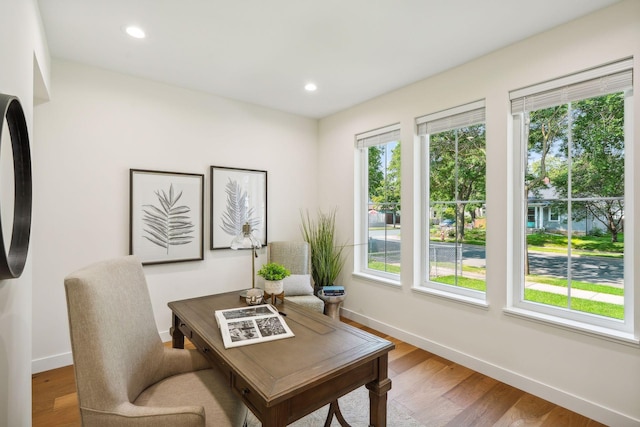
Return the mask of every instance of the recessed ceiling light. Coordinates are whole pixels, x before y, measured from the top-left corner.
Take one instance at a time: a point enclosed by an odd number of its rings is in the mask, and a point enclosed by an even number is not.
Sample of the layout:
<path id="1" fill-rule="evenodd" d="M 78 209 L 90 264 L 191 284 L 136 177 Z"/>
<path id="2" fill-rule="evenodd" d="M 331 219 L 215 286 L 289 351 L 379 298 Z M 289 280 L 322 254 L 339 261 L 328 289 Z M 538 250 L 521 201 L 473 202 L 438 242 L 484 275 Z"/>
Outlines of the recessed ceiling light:
<path id="1" fill-rule="evenodd" d="M 128 26 L 125 28 L 125 32 L 130 36 L 139 39 L 145 38 L 146 36 L 145 32 L 140 27 L 134 26 Z"/>
<path id="2" fill-rule="evenodd" d="M 309 92 L 313 92 L 317 90 L 317 85 L 313 83 L 307 83 L 304 88 L 305 88 L 305 90 Z"/>

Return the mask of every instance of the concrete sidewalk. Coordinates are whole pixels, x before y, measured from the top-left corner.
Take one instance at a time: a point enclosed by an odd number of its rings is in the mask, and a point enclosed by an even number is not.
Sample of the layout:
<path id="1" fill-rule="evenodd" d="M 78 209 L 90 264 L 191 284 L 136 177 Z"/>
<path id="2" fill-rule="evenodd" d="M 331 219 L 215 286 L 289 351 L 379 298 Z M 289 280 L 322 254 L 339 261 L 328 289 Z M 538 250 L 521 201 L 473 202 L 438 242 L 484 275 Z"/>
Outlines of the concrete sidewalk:
<path id="1" fill-rule="evenodd" d="M 624 296 L 599 293 L 591 291 L 575 289 L 571 289 L 571 294 L 573 298 L 577 298 L 620 305 L 624 304 Z M 529 282 L 524 285 L 528 289 L 563 295 L 567 296 L 567 288 L 557 286 L 538 283 L 529 283 Z"/>

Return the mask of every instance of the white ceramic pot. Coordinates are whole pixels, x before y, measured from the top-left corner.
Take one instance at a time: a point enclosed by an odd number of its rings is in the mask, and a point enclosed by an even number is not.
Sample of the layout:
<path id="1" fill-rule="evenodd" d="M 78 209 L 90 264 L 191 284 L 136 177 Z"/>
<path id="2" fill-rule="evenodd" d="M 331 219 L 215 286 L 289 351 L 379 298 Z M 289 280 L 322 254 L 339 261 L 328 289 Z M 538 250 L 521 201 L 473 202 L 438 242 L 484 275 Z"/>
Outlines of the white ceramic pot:
<path id="1" fill-rule="evenodd" d="M 284 289 L 284 285 L 283 280 L 275 281 L 265 280 L 265 292 L 269 294 L 273 294 L 278 295 L 282 293 Z"/>

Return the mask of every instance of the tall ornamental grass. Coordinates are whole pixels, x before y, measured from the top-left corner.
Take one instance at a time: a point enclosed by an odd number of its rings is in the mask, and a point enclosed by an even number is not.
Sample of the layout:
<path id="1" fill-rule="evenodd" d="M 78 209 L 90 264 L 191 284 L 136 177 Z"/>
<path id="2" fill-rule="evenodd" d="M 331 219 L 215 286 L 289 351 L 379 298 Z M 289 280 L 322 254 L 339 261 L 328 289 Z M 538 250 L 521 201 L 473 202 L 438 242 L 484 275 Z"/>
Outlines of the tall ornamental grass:
<path id="1" fill-rule="evenodd" d="M 344 265 L 345 260 L 343 256 L 344 245 L 336 245 L 336 239 L 335 224 L 336 212 L 334 208 L 330 213 L 324 213 L 319 209 L 316 222 L 311 218 L 307 210 L 306 214 L 301 213 L 303 239 L 309 243 L 311 251 L 311 258 L 312 276 L 316 287 L 322 287 L 334 284 Z"/>

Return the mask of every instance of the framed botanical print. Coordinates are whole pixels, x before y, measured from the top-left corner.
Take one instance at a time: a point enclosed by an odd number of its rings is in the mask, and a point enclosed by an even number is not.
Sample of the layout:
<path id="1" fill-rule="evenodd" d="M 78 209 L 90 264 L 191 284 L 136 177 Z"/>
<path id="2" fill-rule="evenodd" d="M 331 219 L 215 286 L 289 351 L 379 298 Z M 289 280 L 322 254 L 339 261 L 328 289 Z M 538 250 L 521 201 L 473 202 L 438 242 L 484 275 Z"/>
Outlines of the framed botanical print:
<path id="1" fill-rule="evenodd" d="M 267 172 L 260 170 L 242 169 L 225 167 L 211 166 L 211 225 L 210 229 L 211 237 L 211 249 L 229 249 L 233 239 L 241 233 L 243 225 L 247 223 L 250 225 L 252 234 L 263 246 L 267 244 Z"/>
<path id="2" fill-rule="evenodd" d="M 130 169 L 130 254 L 138 256 L 143 264 L 153 264 L 199 260 L 203 260 L 204 174 L 181 173 L 134 169 Z"/>

